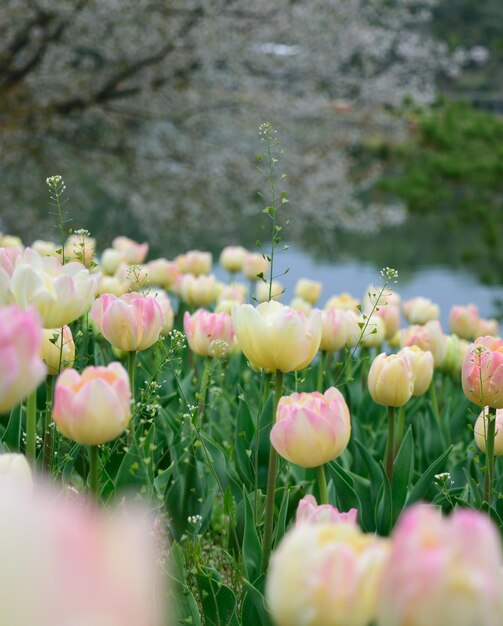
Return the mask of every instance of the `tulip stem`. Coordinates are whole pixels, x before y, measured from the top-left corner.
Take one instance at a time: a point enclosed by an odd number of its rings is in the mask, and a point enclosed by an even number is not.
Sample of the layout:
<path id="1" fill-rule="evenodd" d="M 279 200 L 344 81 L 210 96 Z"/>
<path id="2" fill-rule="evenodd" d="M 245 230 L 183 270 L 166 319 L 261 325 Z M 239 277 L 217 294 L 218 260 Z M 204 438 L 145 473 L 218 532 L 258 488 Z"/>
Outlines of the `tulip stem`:
<path id="1" fill-rule="evenodd" d="M 388 410 L 388 437 L 387 441 L 386 462 L 386 474 L 388 478 L 391 487 L 393 480 L 394 447 L 395 446 L 394 441 L 395 413 L 395 407 L 389 405 Z"/>
<path id="2" fill-rule="evenodd" d="M 397 427 L 395 441 L 395 454 L 397 453 L 402 441 L 403 437 L 404 428 L 405 422 L 405 404 L 399 407 L 397 422 Z"/>
<path id="3" fill-rule="evenodd" d="M 260 439 L 261 427 L 260 423 L 262 414 L 270 392 L 270 375 L 262 370 L 261 383 L 261 392 L 257 409 L 256 433 L 254 467 L 255 489 L 254 506 L 255 518 L 257 520 L 258 512 L 259 470 L 259 457 Z"/>
<path id="4" fill-rule="evenodd" d="M 430 394 L 430 398 L 433 412 L 439 430 L 440 438 L 443 447 L 446 448 L 446 443 L 443 426 L 440 415 L 438 399 L 436 387 L 436 381 L 434 376 L 429 389 Z"/>
<path id="5" fill-rule="evenodd" d="M 89 448 L 89 459 L 90 467 L 89 465 L 88 484 L 90 493 L 97 501 L 99 497 L 99 474 L 98 470 L 99 458 L 98 445 L 90 445 Z"/>
<path id="6" fill-rule="evenodd" d="M 321 350 L 319 354 L 319 362 L 317 382 L 317 389 L 321 394 L 323 391 L 323 384 L 324 372 L 326 360 L 326 351 Z"/>
<path id="7" fill-rule="evenodd" d="M 275 489 L 277 473 L 278 456 L 274 446 L 270 445 L 270 451 L 268 471 L 266 500 L 265 507 L 265 517 L 262 553 L 261 572 L 265 574 L 268 566 L 272 544 L 273 534 L 274 512 Z M 275 420 L 277 408 L 283 389 L 283 372 L 277 370 L 275 376 L 275 391 L 273 409 L 273 424 Z"/>
<path id="8" fill-rule="evenodd" d="M 320 495 L 320 504 L 328 504 L 328 495 L 326 478 L 325 474 L 324 465 L 319 465 L 321 466 L 316 467 L 316 472 Z"/>
<path id="9" fill-rule="evenodd" d="M 51 420 L 52 406 L 53 384 L 54 376 L 49 375 L 46 380 L 46 404 L 44 428 L 44 437 L 43 446 L 44 450 L 43 461 L 43 465 L 45 469 L 50 471 L 52 462 L 52 437 Z"/>
<path id="10" fill-rule="evenodd" d="M 29 461 L 33 464 L 35 464 L 36 456 L 36 422 L 37 400 L 37 389 L 33 390 L 27 398 L 26 412 L 27 410 L 26 419 L 26 454 Z"/>
<path id="11" fill-rule="evenodd" d="M 211 358 L 207 357 L 204 362 L 204 365 L 198 397 L 198 408 L 199 424 L 199 428 L 202 428 L 204 419 L 204 414 L 206 403 L 206 398 L 208 385 L 210 377 Z"/>
<path id="12" fill-rule="evenodd" d="M 484 490 L 484 500 L 490 505 L 492 499 L 494 476 L 494 445 L 496 421 L 496 409 L 492 407 L 488 407 L 488 412 L 486 434 L 486 468 Z"/>
<path id="13" fill-rule="evenodd" d="M 127 351 L 127 363 L 128 373 L 131 391 L 131 397 L 133 417 L 130 422 L 128 434 L 128 447 L 132 444 L 136 428 L 135 417 L 135 379 L 136 357 L 136 351 Z"/>

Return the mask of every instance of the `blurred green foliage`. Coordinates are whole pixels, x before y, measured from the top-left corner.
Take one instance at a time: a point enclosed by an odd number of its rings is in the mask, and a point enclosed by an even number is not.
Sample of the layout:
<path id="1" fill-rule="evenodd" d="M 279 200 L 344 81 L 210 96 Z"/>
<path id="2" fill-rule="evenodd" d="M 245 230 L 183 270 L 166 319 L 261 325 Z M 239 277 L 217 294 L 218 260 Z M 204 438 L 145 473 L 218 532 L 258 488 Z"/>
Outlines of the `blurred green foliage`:
<path id="1" fill-rule="evenodd" d="M 494 115 L 477 111 L 464 101 L 437 105 L 431 110 L 409 114 L 411 130 L 408 140 L 398 145 L 381 144 L 372 146 L 371 151 L 387 165 L 387 174 L 378 183 L 378 190 L 398 197 L 405 202 L 411 214 L 440 221 L 446 238 L 457 237 L 459 231 L 465 233 L 459 253 L 459 262 L 475 266 L 484 283 L 502 283 L 503 276 L 503 120 Z"/>

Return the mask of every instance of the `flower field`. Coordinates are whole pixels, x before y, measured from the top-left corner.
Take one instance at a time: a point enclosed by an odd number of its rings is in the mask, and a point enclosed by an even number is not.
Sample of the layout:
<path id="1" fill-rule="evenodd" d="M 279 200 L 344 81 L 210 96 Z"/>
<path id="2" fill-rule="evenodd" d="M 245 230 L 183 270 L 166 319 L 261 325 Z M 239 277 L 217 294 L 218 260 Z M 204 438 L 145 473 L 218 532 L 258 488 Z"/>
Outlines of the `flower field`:
<path id="1" fill-rule="evenodd" d="M 175 258 L 148 259 L 148 245 L 118 235 L 109 248 L 99 251 L 89 233 L 77 230 L 68 238 L 61 209 L 64 185 L 59 176 L 47 180 L 60 220 L 61 244 L 39 239 L 27 247 L 13 235 L 0 237 L 0 496 L 4 513 L 0 526 L 1 575 L 0 625 L 54 624 L 84 626 L 244 625 L 311 626 L 497 626 L 503 623 L 503 473 L 498 458 L 503 452 L 503 346 L 497 321 L 480 318 L 475 304 L 453 303 L 447 328 L 440 327 L 438 306 L 424 295 L 401 302 L 397 271 L 386 267 L 364 294 L 321 293 L 321 284 L 300 276 L 294 294 L 285 294 L 274 272 L 274 256 L 280 241 L 275 197 L 265 211 L 272 220 L 270 251 L 251 252 L 239 246 L 226 246 L 217 261 L 230 277 L 224 284 L 211 273 L 215 262 L 210 253 L 192 250 Z"/>

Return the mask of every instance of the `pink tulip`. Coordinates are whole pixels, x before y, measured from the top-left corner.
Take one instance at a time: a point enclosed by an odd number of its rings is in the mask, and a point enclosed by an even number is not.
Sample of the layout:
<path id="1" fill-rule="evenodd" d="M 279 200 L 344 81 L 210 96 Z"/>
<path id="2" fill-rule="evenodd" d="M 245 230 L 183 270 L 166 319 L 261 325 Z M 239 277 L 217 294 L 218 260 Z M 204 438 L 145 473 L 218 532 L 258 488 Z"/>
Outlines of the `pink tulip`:
<path id="1" fill-rule="evenodd" d="M 140 293 L 130 292 L 118 298 L 111 294 L 104 294 L 97 299 L 92 307 L 91 316 L 97 324 L 103 335 L 111 344 L 115 348 L 125 351 L 140 351 L 151 347 L 159 338 L 163 324 L 163 314 L 161 306 L 153 297 L 143 297 Z"/>
<path id="2" fill-rule="evenodd" d="M 124 236 L 120 236 L 115 238 L 112 243 L 113 248 L 118 251 L 121 252 L 126 263 L 131 264 L 138 264 L 143 263 L 148 252 L 149 246 L 147 242 L 140 244 Z"/>
<path id="3" fill-rule="evenodd" d="M 117 362 L 113 362 L 107 367 L 96 367 L 92 366 L 85 368 L 81 374 L 74 369 L 65 369 L 56 380 L 53 418 L 59 431 L 64 435 L 80 444 L 97 445 L 113 440 L 127 428 L 131 415 L 130 407 L 131 393 L 128 375 L 124 367 Z"/>
<path id="4" fill-rule="evenodd" d="M 191 316 L 189 312 L 185 312 L 184 319 L 184 328 L 190 349 L 197 354 L 203 356 L 213 356 L 212 351 L 212 346 L 216 340 L 227 344 L 227 350 L 231 349 L 234 343 L 234 333 L 232 319 L 229 314 L 224 312 L 218 313 L 212 313 L 204 309 L 199 309 Z"/>
<path id="5" fill-rule="evenodd" d="M 162 312 L 162 324 L 161 335 L 165 336 L 172 330 L 174 321 L 174 314 L 170 299 L 167 293 L 161 289 L 159 290 L 153 290 L 149 292 L 147 297 L 154 298 L 160 305 Z"/>
<path id="6" fill-rule="evenodd" d="M 380 602 L 378 626 L 428 626 L 432 625 L 453 626 L 500 626 L 503 618 L 503 597 L 501 593 L 501 577 L 502 551 L 498 532 L 488 517 L 472 510 L 457 509 L 447 518 L 443 518 L 438 510 L 426 505 L 414 505 L 403 514 L 392 536 L 391 551 L 388 561 L 384 568 L 379 598 Z"/>
<path id="7" fill-rule="evenodd" d="M 212 256 L 210 252 L 205 252 L 197 250 L 191 250 L 184 254 L 177 257 L 175 261 L 181 272 L 198 276 L 210 273 L 212 266 Z"/>
<path id="8" fill-rule="evenodd" d="M 447 351 L 447 337 L 443 332 L 439 321 L 435 320 L 422 325 L 413 325 L 401 330 L 401 334 L 400 341 L 401 347 L 416 345 L 424 351 L 430 351 L 433 355 L 435 368 L 441 367 L 445 359 Z"/>
<path id="9" fill-rule="evenodd" d="M 52 486 L 38 485 L 31 496 L 26 490 L 7 489 L 0 481 L 0 508 L 9 515 L 2 515 L 0 521 L 0 556 L 3 566 L 0 571 L 0 623 L 4 626 L 163 626 L 169 623 L 163 609 L 166 596 L 161 585 L 160 562 L 162 555 L 162 541 L 158 541 L 155 522 L 142 508 L 125 503 L 120 509 L 109 510 L 105 513 L 91 508 L 88 503 L 79 499 L 64 498 L 59 490 Z"/>
<path id="10" fill-rule="evenodd" d="M 312 523 L 343 522 L 353 524 L 357 524 L 358 511 L 354 507 L 347 512 L 339 512 L 337 508 L 328 504 L 322 505 L 317 505 L 316 499 L 311 495 L 307 495 L 301 499 L 298 505 L 296 515 L 296 524 L 305 523 Z"/>
<path id="11" fill-rule="evenodd" d="M 462 382 L 463 390 L 468 399 L 482 407 L 487 406 L 498 409 L 503 407 L 503 340 L 498 340 L 491 336 L 478 337 L 470 347 L 463 362 L 462 373 Z"/>
<path id="12" fill-rule="evenodd" d="M 278 405 L 275 423 L 270 434 L 271 443 L 279 454 L 287 460 L 303 467 L 317 467 L 337 457 L 344 452 L 349 440 L 351 429 L 349 410 L 342 395 L 336 388 L 332 387 L 323 394 L 318 392 L 308 393 L 296 393 L 281 398 Z"/>
<path id="13" fill-rule="evenodd" d="M 451 332 L 457 335 L 458 337 L 472 340 L 479 335 L 477 331 L 479 320 L 479 314 L 478 307 L 472 303 L 466 306 L 457 305 L 452 307 L 449 316 L 449 325 Z"/>
<path id="14" fill-rule="evenodd" d="M 47 369 L 41 358 L 42 344 L 42 330 L 39 317 L 33 310 L 22 310 L 15 306 L 0 307 L 0 413 L 7 412 L 34 391 L 43 380 L 46 374 Z"/>

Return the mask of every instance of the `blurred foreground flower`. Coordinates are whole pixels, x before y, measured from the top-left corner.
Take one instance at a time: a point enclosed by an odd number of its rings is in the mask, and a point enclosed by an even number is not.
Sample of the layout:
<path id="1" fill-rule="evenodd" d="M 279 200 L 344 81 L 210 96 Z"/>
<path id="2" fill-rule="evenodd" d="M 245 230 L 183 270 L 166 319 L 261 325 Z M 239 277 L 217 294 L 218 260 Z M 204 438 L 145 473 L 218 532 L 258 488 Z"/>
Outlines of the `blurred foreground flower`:
<path id="1" fill-rule="evenodd" d="M 271 443 L 279 454 L 285 459 L 302 467 L 317 467 L 340 456 L 346 448 L 350 437 L 351 427 L 349 410 L 343 396 L 336 388 L 332 387 L 323 394 L 318 392 L 308 393 L 294 393 L 279 400 L 275 422 L 270 434 Z"/>
<path id="2" fill-rule="evenodd" d="M 380 578 L 388 550 L 388 541 L 369 534 L 363 534 L 355 524 L 335 523 L 298 524 L 287 533 L 272 556 L 266 586 L 266 598 L 275 623 L 279 626 L 366 626 L 376 617 Z"/>
<path id="3" fill-rule="evenodd" d="M 15 306 L 0 307 L 0 413 L 7 412 L 34 391 L 43 380 L 46 374 L 47 369 L 41 358 L 42 342 L 42 330 L 39 317 L 33 310 L 22 310 Z"/>
<path id="4" fill-rule="evenodd" d="M 63 498 L 53 487 L 38 485 L 32 496 L 7 488 L 0 480 L 0 508 L 10 513 L 0 518 L 0 560 L 4 565 L 0 572 L 0 623 L 4 626 L 140 626 L 164 626 L 168 624 L 164 613 L 159 563 L 161 551 L 155 540 L 153 519 L 139 506 L 125 507 L 106 514 L 92 508 L 88 503 Z"/>
<path id="5" fill-rule="evenodd" d="M 392 536 L 392 545 L 389 559 L 383 571 L 383 579 L 379 595 L 379 626 L 429 626 L 435 624 L 443 626 L 500 626 L 503 619 L 502 570 L 502 554 L 499 534 L 488 516 L 471 510 L 457 509 L 447 518 L 443 518 L 439 511 L 429 505 L 414 505 L 403 514 Z"/>

